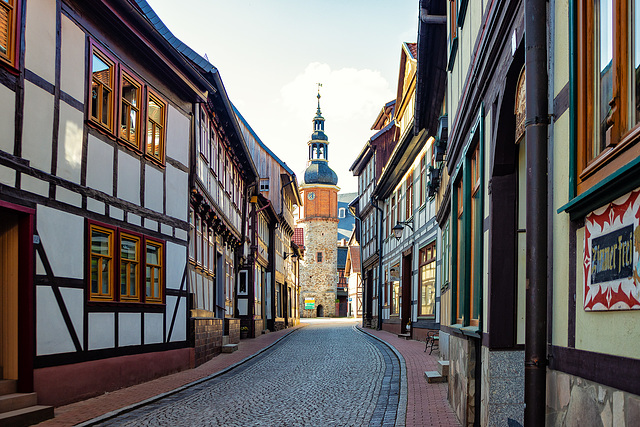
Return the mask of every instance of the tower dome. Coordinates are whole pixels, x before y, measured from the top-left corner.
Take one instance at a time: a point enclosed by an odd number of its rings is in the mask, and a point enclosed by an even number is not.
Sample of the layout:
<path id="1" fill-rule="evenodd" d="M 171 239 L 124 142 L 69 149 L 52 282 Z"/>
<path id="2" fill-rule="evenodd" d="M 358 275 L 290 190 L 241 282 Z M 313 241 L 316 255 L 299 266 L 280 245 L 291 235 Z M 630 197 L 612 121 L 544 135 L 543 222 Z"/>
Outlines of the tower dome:
<path id="1" fill-rule="evenodd" d="M 304 175 L 304 184 L 316 184 L 337 185 L 338 179 L 337 174 L 328 166 L 328 147 L 329 143 L 328 138 L 324 131 L 324 119 L 321 114 L 320 101 L 321 96 L 319 92 L 319 85 L 317 94 L 318 104 L 316 115 L 313 119 L 314 128 L 311 139 L 308 143 L 309 147 L 309 156 L 308 165 Z"/>

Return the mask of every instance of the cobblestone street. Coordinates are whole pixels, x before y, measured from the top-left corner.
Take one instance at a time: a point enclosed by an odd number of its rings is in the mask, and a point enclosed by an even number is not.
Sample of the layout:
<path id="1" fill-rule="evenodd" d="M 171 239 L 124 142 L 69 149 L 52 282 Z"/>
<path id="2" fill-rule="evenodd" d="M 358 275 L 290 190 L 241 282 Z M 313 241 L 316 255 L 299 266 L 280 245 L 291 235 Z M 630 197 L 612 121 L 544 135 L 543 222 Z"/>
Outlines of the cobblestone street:
<path id="1" fill-rule="evenodd" d="M 289 425 L 328 426 L 395 425 L 400 394 L 400 366 L 397 356 L 387 346 L 355 329 L 352 323 L 326 323 L 314 322 L 285 338 L 276 346 L 253 359 L 222 375 L 107 421 L 103 425 L 137 426 L 142 425 L 214 425 L 237 426 L 258 425 L 281 426 Z"/>

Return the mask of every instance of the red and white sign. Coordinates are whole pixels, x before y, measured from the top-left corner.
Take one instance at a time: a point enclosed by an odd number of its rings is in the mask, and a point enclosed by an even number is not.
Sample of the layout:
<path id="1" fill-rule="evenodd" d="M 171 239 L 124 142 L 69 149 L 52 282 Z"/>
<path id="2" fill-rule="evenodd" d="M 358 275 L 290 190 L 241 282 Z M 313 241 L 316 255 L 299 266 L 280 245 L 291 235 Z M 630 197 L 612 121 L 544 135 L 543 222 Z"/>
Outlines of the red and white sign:
<path id="1" fill-rule="evenodd" d="M 634 191 L 620 198 L 606 206 L 591 213 L 585 218 L 585 246 L 583 263 L 584 275 L 584 311 L 600 311 L 640 309 L 640 191 Z"/>

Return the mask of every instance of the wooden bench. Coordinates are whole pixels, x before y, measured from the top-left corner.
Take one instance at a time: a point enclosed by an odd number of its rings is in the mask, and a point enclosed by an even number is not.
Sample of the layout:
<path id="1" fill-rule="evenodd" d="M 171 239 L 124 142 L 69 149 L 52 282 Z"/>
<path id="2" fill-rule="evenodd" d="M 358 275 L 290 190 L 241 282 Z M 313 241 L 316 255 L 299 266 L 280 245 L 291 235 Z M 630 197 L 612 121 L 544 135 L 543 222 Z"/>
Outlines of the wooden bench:
<path id="1" fill-rule="evenodd" d="M 439 349 L 439 330 L 432 330 L 427 333 L 425 344 L 425 348 L 424 352 L 426 352 L 428 348 L 429 350 L 430 348 L 429 354 L 431 354 L 434 349 L 434 347 L 438 349 Z"/>

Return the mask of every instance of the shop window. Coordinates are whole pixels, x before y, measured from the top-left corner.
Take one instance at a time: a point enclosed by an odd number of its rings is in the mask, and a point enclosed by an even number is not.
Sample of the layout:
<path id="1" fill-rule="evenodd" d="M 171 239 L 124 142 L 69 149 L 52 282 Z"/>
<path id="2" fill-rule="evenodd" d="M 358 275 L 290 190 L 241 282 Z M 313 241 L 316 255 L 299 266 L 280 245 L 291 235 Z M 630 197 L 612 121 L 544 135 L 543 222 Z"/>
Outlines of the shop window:
<path id="1" fill-rule="evenodd" d="M 393 265 L 390 271 L 390 276 L 391 280 L 390 284 L 391 300 L 391 308 L 390 312 L 393 317 L 399 315 L 400 303 L 400 281 L 399 270 L 400 266 L 398 262 L 398 264 Z"/>
<path id="2" fill-rule="evenodd" d="M 640 0 L 579 0 L 577 8 L 578 21 L 577 44 L 577 98 L 578 102 L 577 115 L 577 189 L 579 194 L 584 192 L 639 155 L 640 124 L 640 33 L 637 29 L 640 18 Z"/>
<path id="3" fill-rule="evenodd" d="M 436 258 L 436 248 L 435 242 L 421 249 L 419 253 L 420 282 L 419 295 L 419 316 L 434 318 L 435 316 L 435 280 Z"/>
<path id="4" fill-rule="evenodd" d="M 12 66 L 16 66 L 15 48 L 18 31 L 17 19 L 18 1 L 16 0 L 2 0 L 0 3 L 0 60 L 7 63 Z"/>

